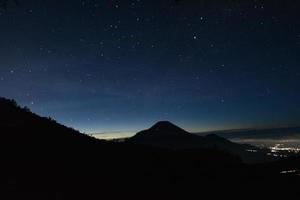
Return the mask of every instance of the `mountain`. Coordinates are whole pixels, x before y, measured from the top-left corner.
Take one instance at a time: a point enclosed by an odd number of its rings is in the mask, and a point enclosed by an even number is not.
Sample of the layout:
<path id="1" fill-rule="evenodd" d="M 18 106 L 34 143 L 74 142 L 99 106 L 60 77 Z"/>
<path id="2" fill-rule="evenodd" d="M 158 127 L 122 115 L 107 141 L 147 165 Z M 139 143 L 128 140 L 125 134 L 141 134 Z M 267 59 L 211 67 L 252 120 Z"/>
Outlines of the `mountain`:
<path id="1" fill-rule="evenodd" d="M 271 161 L 275 159 L 275 158 L 268 156 L 266 152 L 254 146 L 234 143 L 215 134 L 210 134 L 205 136 L 201 136 L 194 134 L 190 133 L 179 127 L 167 121 L 162 121 L 157 123 L 150 128 L 139 132 L 135 135 L 127 140 L 128 143 L 140 144 L 148 146 L 164 148 L 175 149 L 215 149 L 227 152 L 234 155 L 237 155 L 242 158 L 243 161 L 247 163 L 251 163 Z"/>
<path id="2" fill-rule="evenodd" d="M 230 142 L 216 135 L 201 137 L 190 133 L 168 122 L 160 122 L 149 129 L 141 132 L 129 141 L 118 143 L 103 141 L 90 137 L 73 129 L 60 124 L 50 118 L 41 117 L 33 113 L 29 109 L 18 106 L 15 101 L 0 98 L 0 157 L 1 161 L 0 170 L 0 199 L 57 199 L 118 199 L 125 198 L 136 199 L 178 198 L 181 194 L 183 199 L 190 199 L 186 196 L 208 195 L 212 198 L 222 196 L 233 189 L 244 194 L 249 187 L 253 192 L 257 188 L 267 188 L 266 191 L 270 191 L 279 182 L 288 180 L 284 185 L 288 191 L 296 191 L 300 182 L 297 175 L 287 179 L 281 176 L 280 172 L 287 169 L 292 169 L 299 166 L 298 158 L 289 162 L 249 165 L 243 164 L 238 157 L 222 150 L 219 147 L 245 150 L 241 146 Z M 148 145 L 140 145 L 147 140 Z"/>
<path id="3" fill-rule="evenodd" d="M 16 101 L 0 98 L 0 157 L 1 161 L 0 170 L 0 199 L 99 199 L 114 196 L 118 198 L 140 196 L 148 193 L 150 187 L 152 195 L 164 193 L 173 196 L 171 192 L 175 187 L 182 190 L 191 188 L 199 179 L 207 180 L 206 183 L 215 180 L 215 174 L 219 177 L 226 177 L 230 166 L 241 166 L 240 159 L 235 156 L 216 150 L 176 151 L 142 146 L 133 144 L 102 141 L 81 133 L 73 129 L 60 124 L 51 118 L 41 117 L 33 113 L 29 109 L 18 106 Z M 169 127 L 172 133 L 176 133 L 173 128 Z M 8 194 L 8 197 L 3 197 L 3 194 Z"/>
<path id="4" fill-rule="evenodd" d="M 135 136 L 131 137 L 128 141 L 135 143 L 140 143 L 152 145 L 165 147 L 166 146 L 168 147 L 177 149 L 178 148 L 183 148 L 187 144 L 190 146 L 194 144 L 194 140 L 196 142 L 195 145 L 199 144 L 198 143 L 197 140 L 199 137 L 184 130 L 168 121 L 162 121 L 157 123 L 150 128 L 149 129 L 138 132 Z"/>

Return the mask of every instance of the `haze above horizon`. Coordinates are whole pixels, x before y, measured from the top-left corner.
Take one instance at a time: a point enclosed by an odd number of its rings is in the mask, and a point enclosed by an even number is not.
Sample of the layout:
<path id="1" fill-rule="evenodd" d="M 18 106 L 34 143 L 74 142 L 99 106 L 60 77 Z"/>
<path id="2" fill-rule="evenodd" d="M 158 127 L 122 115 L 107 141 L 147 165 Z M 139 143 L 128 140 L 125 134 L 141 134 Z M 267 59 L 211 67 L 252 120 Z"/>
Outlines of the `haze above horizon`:
<path id="1" fill-rule="evenodd" d="M 87 1 L 79 0 L 73 1 L 63 0 L 59 3 L 48 0 L 38 2 L 33 0 L 20 1 L 20 5 L 9 4 L 7 10 L 0 10 L 1 37 L 0 42 L 0 96 L 15 99 L 20 105 L 29 107 L 33 112 L 43 116 L 50 116 L 61 123 L 87 133 L 99 133 L 127 135 L 149 127 L 156 122 L 167 119 L 192 132 L 267 127 L 300 126 L 300 95 L 299 91 L 300 79 L 299 57 L 300 51 L 300 24 L 298 13 L 299 3 L 256 1 L 245 0 L 240 2 L 218 1 L 160 1 L 155 3 L 148 1 L 103 1 L 97 0 Z"/>

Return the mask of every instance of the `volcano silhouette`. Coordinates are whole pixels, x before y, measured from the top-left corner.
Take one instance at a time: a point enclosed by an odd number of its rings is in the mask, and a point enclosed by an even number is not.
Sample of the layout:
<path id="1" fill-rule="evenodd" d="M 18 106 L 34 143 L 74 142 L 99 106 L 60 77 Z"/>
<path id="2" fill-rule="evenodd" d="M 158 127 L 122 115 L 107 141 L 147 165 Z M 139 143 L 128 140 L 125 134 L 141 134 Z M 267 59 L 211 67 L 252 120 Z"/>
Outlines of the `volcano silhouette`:
<path id="1" fill-rule="evenodd" d="M 192 134 L 179 127 L 168 121 L 160 121 L 155 124 L 150 128 L 146 130 L 140 132 L 136 134 L 133 138 L 138 139 L 149 138 L 155 138 L 160 139 L 164 137 L 184 137 L 188 136 L 191 137 L 196 136 Z"/>
<path id="2" fill-rule="evenodd" d="M 299 165 L 299 159 L 289 160 L 285 163 L 278 163 L 267 165 L 246 165 L 242 163 L 240 158 L 248 162 L 257 160 L 259 153 L 252 154 L 244 150 L 253 147 L 236 144 L 216 135 L 198 136 L 187 131 L 167 121 L 158 122 L 148 129 L 138 133 L 133 137 L 124 142 L 101 141 L 60 124 L 52 119 L 39 116 L 33 113 L 27 108 L 21 108 L 15 101 L 0 98 L 0 126 L 1 130 L 0 151 L 1 162 L 0 169 L 0 183 L 1 189 L 7 192 L 11 199 L 41 199 L 41 195 L 45 199 L 99 199 L 109 197 L 117 191 L 119 195 L 116 199 L 132 198 L 133 194 L 140 198 L 153 193 L 153 199 L 160 197 L 162 191 L 165 191 L 166 197 L 177 198 L 177 191 L 188 193 L 192 187 L 198 196 L 200 187 L 211 195 L 210 188 L 213 192 L 224 189 L 224 185 L 230 186 L 228 192 L 233 188 L 245 188 L 246 183 L 252 184 L 247 187 L 252 189 L 254 183 L 261 183 L 265 186 L 270 186 L 267 191 L 274 189 L 269 183 L 277 183 L 281 171 L 288 169 L 296 169 Z M 214 183 L 223 183 L 218 187 Z M 126 193 L 134 188 L 133 193 Z M 249 177 L 253 177 L 249 183 Z M 300 184 L 291 184 L 296 186 Z"/>
<path id="3" fill-rule="evenodd" d="M 223 143 L 233 144 L 232 142 L 215 135 L 213 138 L 211 135 L 204 137 L 193 134 L 179 127 L 168 121 L 161 121 L 154 124 L 151 128 L 139 132 L 129 140 L 132 142 L 148 145 L 155 146 L 177 149 L 201 148 L 206 148 L 210 146 L 212 147 L 218 143 L 222 142 Z"/>
<path id="4" fill-rule="evenodd" d="M 226 139 L 214 134 L 210 134 L 206 136 L 200 136 L 189 132 L 179 127 L 168 121 L 161 121 L 158 122 L 150 128 L 139 132 L 128 140 L 129 143 L 134 143 L 143 145 L 148 146 L 156 147 L 165 148 L 176 150 L 189 149 L 211 149 L 223 151 L 227 152 L 231 154 L 237 155 L 242 158 L 246 162 L 258 162 L 261 160 L 265 160 L 267 159 L 264 153 L 260 153 L 260 149 L 250 145 L 246 145 L 234 143 Z M 257 151 L 257 153 L 255 154 L 248 152 L 249 149 Z"/>

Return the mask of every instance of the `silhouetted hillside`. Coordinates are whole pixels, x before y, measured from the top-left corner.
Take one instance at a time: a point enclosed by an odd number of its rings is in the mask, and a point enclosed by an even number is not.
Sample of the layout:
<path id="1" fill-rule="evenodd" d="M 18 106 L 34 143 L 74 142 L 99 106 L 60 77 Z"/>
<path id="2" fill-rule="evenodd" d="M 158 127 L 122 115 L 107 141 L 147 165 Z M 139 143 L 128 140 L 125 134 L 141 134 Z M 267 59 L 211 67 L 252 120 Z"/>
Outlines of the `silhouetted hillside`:
<path id="1" fill-rule="evenodd" d="M 151 146 L 163 148 L 178 149 L 214 149 L 224 151 L 234 155 L 238 155 L 242 158 L 244 162 L 265 162 L 275 160 L 275 158 L 268 156 L 266 152 L 256 147 L 249 145 L 244 145 L 233 143 L 226 139 L 214 134 L 212 134 L 205 136 L 199 136 L 188 132 L 169 122 L 159 122 L 153 126 L 149 129 L 142 131 L 138 133 L 134 136 L 128 139 L 127 142 L 137 144 L 142 144 L 147 146 Z"/>
<path id="2" fill-rule="evenodd" d="M 9 148 L 10 150 L 9 154 L 12 155 L 28 154 L 38 156 L 43 156 L 47 155 L 60 157 L 64 153 L 74 154 L 83 151 L 78 147 L 85 146 L 90 147 L 99 143 L 100 141 L 67 127 L 56 123 L 53 119 L 40 117 L 29 110 L 30 109 L 18 107 L 15 101 L 3 99 L 0 99 L 0 127 L 1 133 L 0 148 L 5 149 Z"/>
<path id="3" fill-rule="evenodd" d="M 1 159 L 0 174 L 0 187 L 7 193 L 12 196 L 16 195 L 15 199 L 24 198 L 24 193 L 32 198 L 38 199 L 39 195 L 43 195 L 45 199 L 54 199 L 57 195 L 62 199 L 85 199 L 89 197 L 98 197 L 109 195 L 116 190 L 120 192 L 133 194 L 146 192 L 147 188 L 152 187 L 154 193 L 163 188 L 166 193 L 170 187 L 164 187 L 168 184 L 171 188 L 182 182 L 199 177 L 204 173 L 206 177 L 224 174 L 222 171 L 233 165 L 240 165 L 240 161 L 237 157 L 218 151 L 207 151 L 203 150 L 193 151 L 174 151 L 150 148 L 130 144 L 101 141 L 59 124 L 49 118 L 44 118 L 32 113 L 29 109 L 18 107 L 15 101 L 0 98 L 0 125 L 1 129 L 0 152 Z M 132 193 L 131 188 L 140 188 Z M 217 169 L 222 166 L 221 170 Z"/>
<path id="4" fill-rule="evenodd" d="M 141 132 L 132 138 L 137 141 L 158 141 L 162 144 L 169 144 L 173 147 L 178 146 L 166 141 L 172 137 L 174 142 L 185 140 L 187 144 L 195 144 L 201 140 L 202 148 L 164 148 L 153 145 L 149 148 L 144 145 L 128 143 L 116 143 L 97 140 L 72 129 L 59 124 L 52 119 L 40 117 L 27 109 L 19 107 L 14 101 L 1 98 L 0 103 L 0 125 L 1 129 L 0 142 L 0 157 L 1 161 L 0 170 L 0 199 L 53 199 L 57 200 L 64 199 L 118 199 L 122 198 L 141 199 L 183 198 L 188 200 L 189 196 L 199 195 L 199 189 L 202 197 L 209 194 L 211 198 L 218 197 L 234 188 L 239 192 L 246 192 L 248 187 L 258 192 L 260 188 L 271 188 L 276 187 L 273 180 L 288 181 L 289 190 L 299 183 L 298 176 L 281 176 L 280 171 L 298 166 L 298 158 L 260 165 L 246 165 L 236 156 L 217 148 L 207 148 L 216 145 L 233 144 L 215 135 L 204 137 L 195 136 L 168 122 L 160 122 L 148 130 Z"/>

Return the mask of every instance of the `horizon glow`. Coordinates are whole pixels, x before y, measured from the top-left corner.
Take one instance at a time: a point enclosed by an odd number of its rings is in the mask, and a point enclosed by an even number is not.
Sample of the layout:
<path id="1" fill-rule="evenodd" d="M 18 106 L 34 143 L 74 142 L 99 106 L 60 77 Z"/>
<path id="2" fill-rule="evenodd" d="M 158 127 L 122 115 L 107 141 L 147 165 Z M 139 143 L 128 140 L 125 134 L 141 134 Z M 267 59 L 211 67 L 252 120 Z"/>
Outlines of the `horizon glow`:
<path id="1" fill-rule="evenodd" d="M 0 24 L 3 28 L 0 49 L 0 96 L 15 99 L 20 105 L 29 107 L 33 112 L 43 116 L 50 116 L 59 122 L 88 134 L 99 133 L 122 135 L 128 135 L 147 128 L 160 120 L 168 120 L 191 132 L 269 127 L 295 126 L 300 124 L 300 95 L 299 91 L 300 79 L 300 27 L 297 7 L 290 4 L 286 8 L 288 12 L 282 10 L 280 4 L 264 2 L 246 2 L 228 4 L 224 1 L 201 3 L 197 1 L 176 3 L 164 1 L 154 3 L 149 1 L 136 1 L 129 3 L 125 1 L 73 1 L 63 0 L 58 4 L 49 0 L 38 2 L 29 0 L 16 7 L 10 6 L 7 11 L 0 11 Z"/>

